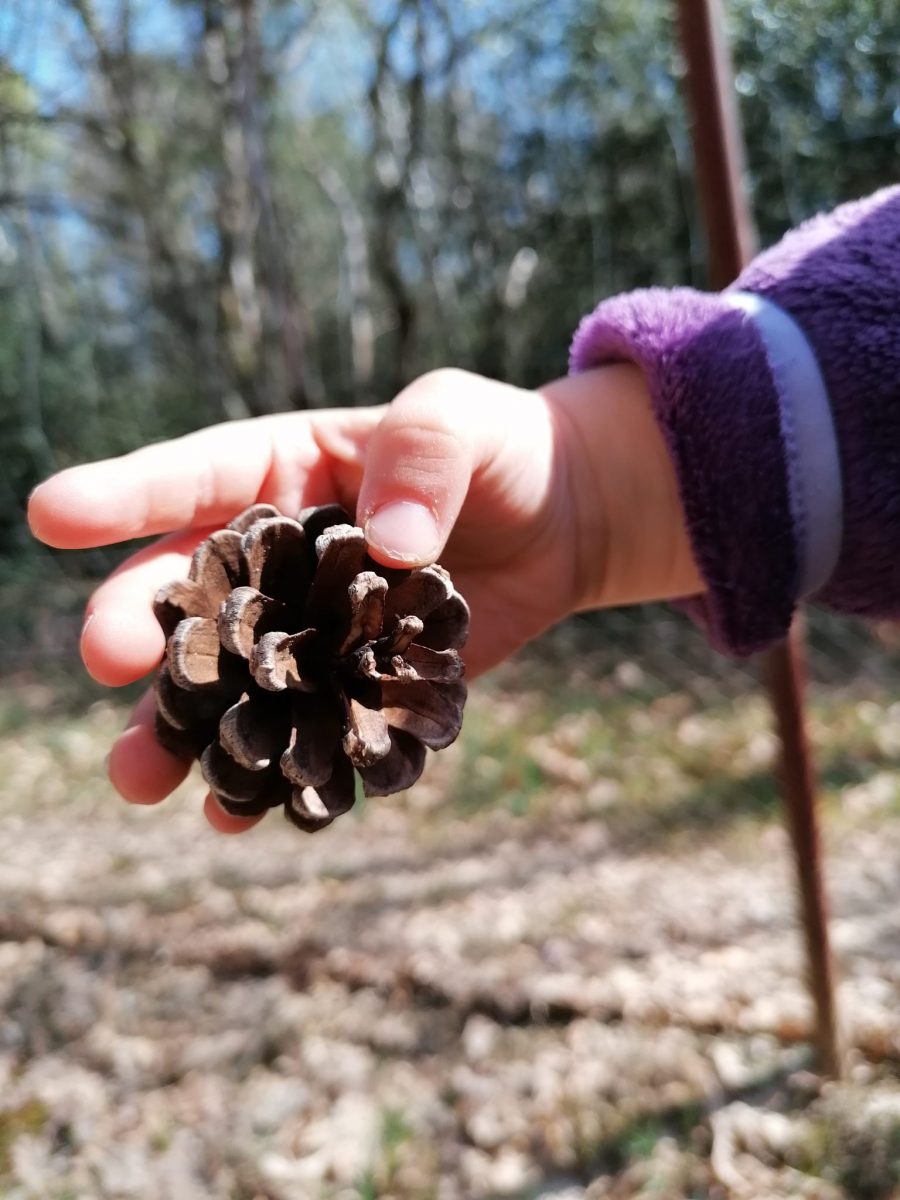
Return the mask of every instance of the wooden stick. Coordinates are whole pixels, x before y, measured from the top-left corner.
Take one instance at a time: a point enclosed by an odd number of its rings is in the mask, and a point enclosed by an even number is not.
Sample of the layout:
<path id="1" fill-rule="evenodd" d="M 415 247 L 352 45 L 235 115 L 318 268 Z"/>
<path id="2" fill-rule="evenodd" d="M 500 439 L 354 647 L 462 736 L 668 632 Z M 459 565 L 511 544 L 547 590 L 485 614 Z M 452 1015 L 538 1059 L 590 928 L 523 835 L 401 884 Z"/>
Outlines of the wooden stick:
<path id="1" fill-rule="evenodd" d="M 743 150 L 728 49 L 724 35 L 720 0 L 678 0 L 681 41 L 687 64 L 687 93 L 693 120 L 692 134 L 698 187 L 708 239 L 710 283 L 717 291 L 732 282 L 752 255 L 755 244 L 755 231 L 743 181 Z M 787 825 L 794 855 L 808 965 L 808 980 L 815 1011 L 815 1037 L 821 1070 L 834 1078 L 840 1075 L 841 1058 L 815 796 L 815 775 L 805 727 L 804 694 L 804 642 L 801 623 L 796 620 L 787 640 L 766 654 L 765 664 L 769 693 L 782 750 L 781 777 Z"/>

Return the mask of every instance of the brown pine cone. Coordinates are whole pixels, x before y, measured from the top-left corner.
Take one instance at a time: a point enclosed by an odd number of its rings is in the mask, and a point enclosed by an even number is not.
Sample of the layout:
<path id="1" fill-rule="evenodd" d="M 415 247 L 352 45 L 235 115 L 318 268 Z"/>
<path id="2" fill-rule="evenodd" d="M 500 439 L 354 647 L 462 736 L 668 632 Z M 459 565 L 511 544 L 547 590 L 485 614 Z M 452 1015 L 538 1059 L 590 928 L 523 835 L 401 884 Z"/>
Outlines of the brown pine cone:
<path id="1" fill-rule="evenodd" d="M 426 749 L 448 746 L 459 733 L 466 693 L 459 653 L 468 633 L 469 610 L 444 569 L 436 565 L 410 571 L 380 568 L 367 555 L 363 533 L 336 504 L 306 510 L 294 521 L 268 505 L 255 505 L 205 541 L 194 554 L 187 580 L 170 583 L 157 594 L 154 609 L 169 641 L 156 683 L 156 734 L 163 746 L 183 758 L 200 758 L 203 775 L 223 809 L 235 815 L 255 815 L 282 803 L 289 820 L 308 832 L 320 829 L 354 805 L 356 768 L 367 796 L 385 796 L 413 785 L 423 770 Z"/>

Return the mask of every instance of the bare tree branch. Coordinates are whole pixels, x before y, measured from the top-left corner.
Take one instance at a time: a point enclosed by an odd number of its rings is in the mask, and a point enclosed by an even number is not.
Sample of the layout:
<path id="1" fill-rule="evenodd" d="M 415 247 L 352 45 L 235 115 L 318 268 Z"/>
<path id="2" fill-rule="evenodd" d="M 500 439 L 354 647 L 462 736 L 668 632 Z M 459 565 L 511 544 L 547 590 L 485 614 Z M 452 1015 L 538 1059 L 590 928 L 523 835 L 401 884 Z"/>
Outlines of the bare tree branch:
<path id="1" fill-rule="evenodd" d="M 338 216 L 344 241 L 344 257 L 350 313 L 351 351 L 355 395 L 360 402 L 367 400 L 371 391 L 374 371 L 374 324 L 371 305 L 371 283 L 366 228 L 362 215 L 350 191 L 339 172 L 330 164 L 325 164 L 315 172 L 315 176 L 334 206 Z"/>
<path id="2" fill-rule="evenodd" d="M 95 52 L 99 71 L 104 84 L 112 122 L 119 136 L 110 151 L 118 159 L 127 183 L 129 198 L 142 221 L 146 237 L 152 290 L 159 305 L 177 323 L 188 342 L 199 342 L 202 331 L 195 295 L 194 282 L 171 239 L 176 224 L 159 204 L 160 192 L 148 166 L 142 157 L 135 133 L 137 105 L 127 0 L 123 0 L 118 32 L 120 44 L 115 50 L 105 40 L 91 0 L 62 0 L 78 18 Z"/>

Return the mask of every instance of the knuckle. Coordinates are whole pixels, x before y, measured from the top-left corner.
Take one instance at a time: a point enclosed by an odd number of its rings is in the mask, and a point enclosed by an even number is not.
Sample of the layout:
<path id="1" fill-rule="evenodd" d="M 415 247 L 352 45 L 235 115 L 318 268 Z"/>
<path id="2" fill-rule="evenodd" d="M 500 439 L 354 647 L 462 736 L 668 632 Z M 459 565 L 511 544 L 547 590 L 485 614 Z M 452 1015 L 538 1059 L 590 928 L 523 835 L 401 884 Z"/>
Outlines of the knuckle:
<path id="1" fill-rule="evenodd" d="M 466 404 L 468 397 L 472 394 L 474 377 L 461 369 L 444 367 L 431 371 L 412 382 L 394 401 L 389 410 L 390 414 L 414 415 L 424 423 L 433 424 L 448 423 L 453 411 Z"/>
<path id="2" fill-rule="evenodd" d="M 449 394 L 456 393 L 469 387 L 477 377 L 463 369 L 450 366 L 444 366 L 425 373 L 417 382 L 425 389 L 436 394 Z"/>
<path id="3" fill-rule="evenodd" d="M 400 421 L 391 425 L 386 431 L 385 446 L 389 457 L 398 471 L 403 463 L 409 468 L 414 464 L 419 471 L 441 470 L 444 463 L 458 459 L 464 453 L 465 443 L 459 432 L 449 428 L 443 421 L 426 419 L 413 422 Z"/>
<path id="4" fill-rule="evenodd" d="M 403 391 L 388 408 L 382 425 L 397 449 L 402 443 L 421 448 L 427 445 L 436 456 L 444 458 L 464 453 L 467 444 L 474 376 L 455 368 L 440 368 L 418 378 Z"/>

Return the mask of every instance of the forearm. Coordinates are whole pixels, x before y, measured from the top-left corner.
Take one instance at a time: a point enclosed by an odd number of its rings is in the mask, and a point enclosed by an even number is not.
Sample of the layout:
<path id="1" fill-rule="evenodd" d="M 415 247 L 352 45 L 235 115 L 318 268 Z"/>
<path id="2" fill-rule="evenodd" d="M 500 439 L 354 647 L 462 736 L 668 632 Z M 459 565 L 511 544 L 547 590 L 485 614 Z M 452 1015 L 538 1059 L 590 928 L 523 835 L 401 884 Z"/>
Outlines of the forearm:
<path id="1" fill-rule="evenodd" d="M 652 409 L 645 376 L 633 365 L 616 364 L 559 380 L 541 389 L 555 415 L 558 437 L 569 474 L 577 566 L 576 603 L 579 610 L 694 595 L 704 587 L 690 548 L 674 467 Z"/>

